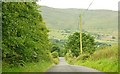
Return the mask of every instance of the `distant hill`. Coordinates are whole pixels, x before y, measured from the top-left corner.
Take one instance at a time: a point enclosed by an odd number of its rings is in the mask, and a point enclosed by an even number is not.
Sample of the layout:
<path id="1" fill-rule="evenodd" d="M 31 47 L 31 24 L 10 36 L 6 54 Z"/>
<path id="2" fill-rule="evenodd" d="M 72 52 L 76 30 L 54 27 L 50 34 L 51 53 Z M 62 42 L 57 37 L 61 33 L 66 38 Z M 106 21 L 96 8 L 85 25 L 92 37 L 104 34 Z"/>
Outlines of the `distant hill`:
<path id="1" fill-rule="evenodd" d="M 118 27 L 118 13 L 117 11 L 105 10 L 88 10 L 82 18 L 83 18 L 83 29 L 86 31 L 94 33 L 98 33 L 109 34 L 117 35 Z M 43 6 L 39 9 L 42 11 L 42 15 L 45 21 L 47 26 L 48 26 L 48 28 L 52 29 L 56 29 L 65 30 L 63 29 L 70 30 L 78 30 L 79 28 L 78 23 L 79 25 L 79 14 L 82 12 L 87 11 L 84 9 L 62 9 L 52 8 L 44 6 Z"/>

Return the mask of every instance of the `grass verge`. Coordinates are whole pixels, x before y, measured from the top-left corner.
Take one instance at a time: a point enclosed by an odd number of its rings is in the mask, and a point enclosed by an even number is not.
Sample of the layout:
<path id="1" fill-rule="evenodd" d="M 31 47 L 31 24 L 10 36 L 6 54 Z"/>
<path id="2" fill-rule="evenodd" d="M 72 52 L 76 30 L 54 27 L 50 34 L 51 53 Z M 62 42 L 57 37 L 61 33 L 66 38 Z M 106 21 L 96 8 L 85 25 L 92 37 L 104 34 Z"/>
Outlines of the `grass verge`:
<path id="1" fill-rule="evenodd" d="M 86 58 L 86 55 L 88 54 L 83 54 L 75 58 L 73 56 L 72 59 L 69 55 L 68 63 L 76 65 L 80 65 L 85 66 L 96 69 L 97 70 L 104 72 L 118 72 L 118 46 L 116 45 L 112 45 L 114 46 L 109 46 L 100 48 L 95 51 L 94 54 L 88 56 L 90 57 Z"/>
<path id="2" fill-rule="evenodd" d="M 108 59 L 102 59 L 100 60 L 95 61 L 89 60 L 85 61 L 85 62 L 78 61 L 77 60 L 76 65 L 80 65 L 90 67 L 98 70 L 104 72 L 118 72 L 118 62 L 117 61 L 113 61 Z"/>
<path id="3" fill-rule="evenodd" d="M 86 66 L 97 69 L 98 70 L 105 72 L 118 72 L 118 46 L 116 45 L 112 45 L 114 46 L 110 46 L 102 48 L 99 49 L 86 60 L 83 61 L 83 62 L 79 60 L 79 61 L 76 62 L 76 64 Z"/>
<path id="4" fill-rule="evenodd" d="M 42 61 L 35 63 L 26 63 L 25 66 L 21 67 L 23 66 L 19 67 L 14 67 L 6 66 L 8 65 L 3 66 L 2 71 L 5 72 L 44 72 L 48 70 L 53 64 L 52 62 Z"/>

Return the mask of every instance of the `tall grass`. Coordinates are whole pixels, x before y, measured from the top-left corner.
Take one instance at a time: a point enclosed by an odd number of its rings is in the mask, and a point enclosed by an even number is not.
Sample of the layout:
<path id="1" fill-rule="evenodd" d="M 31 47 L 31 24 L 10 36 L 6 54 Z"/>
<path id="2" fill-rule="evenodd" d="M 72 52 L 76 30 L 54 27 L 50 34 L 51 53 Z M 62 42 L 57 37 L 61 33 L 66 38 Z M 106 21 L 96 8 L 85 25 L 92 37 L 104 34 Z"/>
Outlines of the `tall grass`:
<path id="1" fill-rule="evenodd" d="M 2 72 L 45 72 L 51 67 L 55 64 L 58 64 L 59 62 L 58 54 L 56 55 L 52 55 L 54 54 L 50 53 L 50 60 L 49 61 L 47 60 L 40 60 L 39 62 L 25 63 L 24 66 L 13 66 L 8 64 L 3 61 L 2 64 L 3 65 Z"/>
<path id="2" fill-rule="evenodd" d="M 84 54 L 74 59 L 73 60 L 74 64 L 76 65 L 80 65 L 90 67 L 96 69 L 100 71 L 107 72 L 118 72 L 118 46 L 116 43 L 116 45 L 104 47 L 97 49 L 95 53 L 91 55 L 86 59 L 85 55 L 86 57 L 86 54 Z M 72 62 L 71 64 L 73 64 Z"/>
<path id="3" fill-rule="evenodd" d="M 118 46 L 117 45 L 113 45 L 113 46 L 104 47 L 97 50 L 94 54 L 89 57 L 91 58 L 89 58 L 84 62 L 81 63 L 80 61 L 78 62 L 77 63 L 77 64 L 82 65 L 83 65 L 94 68 L 101 71 L 106 72 L 118 72 Z"/>
<path id="4" fill-rule="evenodd" d="M 98 49 L 91 57 L 90 59 L 95 60 L 104 59 L 117 60 L 118 58 L 118 45 L 112 45 L 114 46 L 109 46 Z"/>
<path id="5" fill-rule="evenodd" d="M 81 65 L 89 67 L 96 69 L 100 71 L 107 72 L 118 72 L 118 62 L 117 61 L 113 61 L 106 59 L 100 59 L 102 60 L 98 60 L 94 61 L 88 60 L 84 62 L 78 61 L 76 63 L 77 65 Z"/>

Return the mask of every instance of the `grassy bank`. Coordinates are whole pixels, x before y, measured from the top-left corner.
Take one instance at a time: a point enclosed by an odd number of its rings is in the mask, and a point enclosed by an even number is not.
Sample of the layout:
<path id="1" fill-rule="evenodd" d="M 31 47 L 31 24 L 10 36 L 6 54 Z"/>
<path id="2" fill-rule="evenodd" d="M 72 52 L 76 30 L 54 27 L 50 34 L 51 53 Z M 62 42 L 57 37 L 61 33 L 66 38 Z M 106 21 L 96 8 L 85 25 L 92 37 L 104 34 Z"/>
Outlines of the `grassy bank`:
<path id="1" fill-rule="evenodd" d="M 2 72 L 45 72 L 51 67 L 54 65 L 59 63 L 59 59 L 57 54 L 56 56 L 51 53 L 50 56 L 51 59 L 49 61 L 47 60 L 40 60 L 39 62 L 25 63 L 24 66 L 13 66 L 8 64 L 4 62 L 2 62 L 3 68 L 2 67 Z"/>
<path id="2" fill-rule="evenodd" d="M 119 63 L 117 61 L 113 61 L 108 59 L 100 59 L 102 60 L 91 61 L 93 60 L 88 60 L 84 62 L 79 61 L 75 63 L 77 64 L 75 65 L 80 65 L 90 67 L 96 69 L 100 71 L 107 72 L 118 72 L 118 67 L 117 63 Z"/>
<path id="3" fill-rule="evenodd" d="M 53 64 L 52 62 L 42 61 L 35 63 L 26 63 L 25 66 L 21 67 L 23 66 L 19 67 L 11 67 L 4 63 L 4 65 L 2 71 L 5 72 L 44 72 L 48 70 Z"/>
<path id="4" fill-rule="evenodd" d="M 100 71 L 107 72 L 118 72 L 118 46 L 116 45 L 112 45 L 114 46 L 103 47 L 96 50 L 94 54 L 87 56 L 89 55 L 84 54 L 76 58 L 75 57 L 67 59 L 69 60 L 67 61 L 71 64 L 80 65 L 90 67 L 96 69 Z"/>

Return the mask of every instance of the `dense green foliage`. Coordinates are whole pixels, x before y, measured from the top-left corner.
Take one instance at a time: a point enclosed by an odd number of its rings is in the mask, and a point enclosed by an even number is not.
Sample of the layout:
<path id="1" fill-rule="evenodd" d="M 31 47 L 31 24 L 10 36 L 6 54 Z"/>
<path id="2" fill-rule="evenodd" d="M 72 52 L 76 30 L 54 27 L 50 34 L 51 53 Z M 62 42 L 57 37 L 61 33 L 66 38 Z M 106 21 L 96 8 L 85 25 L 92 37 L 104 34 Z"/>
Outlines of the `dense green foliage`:
<path id="1" fill-rule="evenodd" d="M 58 54 L 59 57 L 60 48 L 56 45 L 55 44 L 52 46 L 51 53 L 55 52 L 59 53 Z"/>
<path id="2" fill-rule="evenodd" d="M 69 36 L 68 39 L 68 40 L 66 44 L 66 49 L 70 50 L 73 56 L 77 56 L 75 57 L 79 56 L 80 52 L 80 33 L 76 32 L 74 34 Z M 95 50 L 95 44 L 94 37 L 92 37 L 92 36 L 88 34 L 82 33 L 82 41 L 83 53 L 88 53 L 92 54 Z"/>
<path id="3" fill-rule="evenodd" d="M 63 57 L 66 55 L 67 51 L 64 47 L 62 50 L 61 48 L 59 53 L 60 55 L 58 56 Z"/>
<path id="4" fill-rule="evenodd" d="M 2 2 L 0 2 L 0 49 L 1 47 L 2 35 L 2 7 L 1 9 L 2 5 Z M 0 55 L 0 57 L 1 57 L 1 56 Z"/>
<path id="5" fill-rule="evenodd" d="M 63 40 L 64 39 L 54 38 L 54 36 L 52 36 L 52 39 L 50 36 L 50 40 L 52 44 L 51 53 L 55 51 L 59 53 L 57 54 L 61 57 L 63 57 L 65 55 L 66 51 L 66 48 L 65 50 L 64 45 L 66 41 L 65 39 Z"/>
<path id="6" fill-rule="evenodd" d="M 58 52 L 54 51 L 52 54 L 53 58 L 58 58 Z"/>
<path id="7" fill-rule="evenodd" d="M 60 63 L 59 62 L 59 55 L 57 51 L 55 51 L 51 53 L 53 63 L 56 64 Z"/>
<path id="8" fill-rule="evenodd" d="M 40 16 L 40 11 L 38 10 L 39 6 L 34 2 L 6 2 L 8 3 L 3 2 L 2 5 L 2 13 L 3 11 L 2 18 L 3 22 L 2 23 L 2 32 L 3 38 L 2 47 L 3 45 L 2 52 L 3 52 L 2 55 L 3 62 L 5 62 L 11 65 L 24 65 L 25 62 L 38 62 L 40 60 L 49 60 L 50 62 L 49 50 L 50 46 L 47 33 L 48 31 L 46 27 L 44 22 L 43 21 L 41 14 Z"/>

